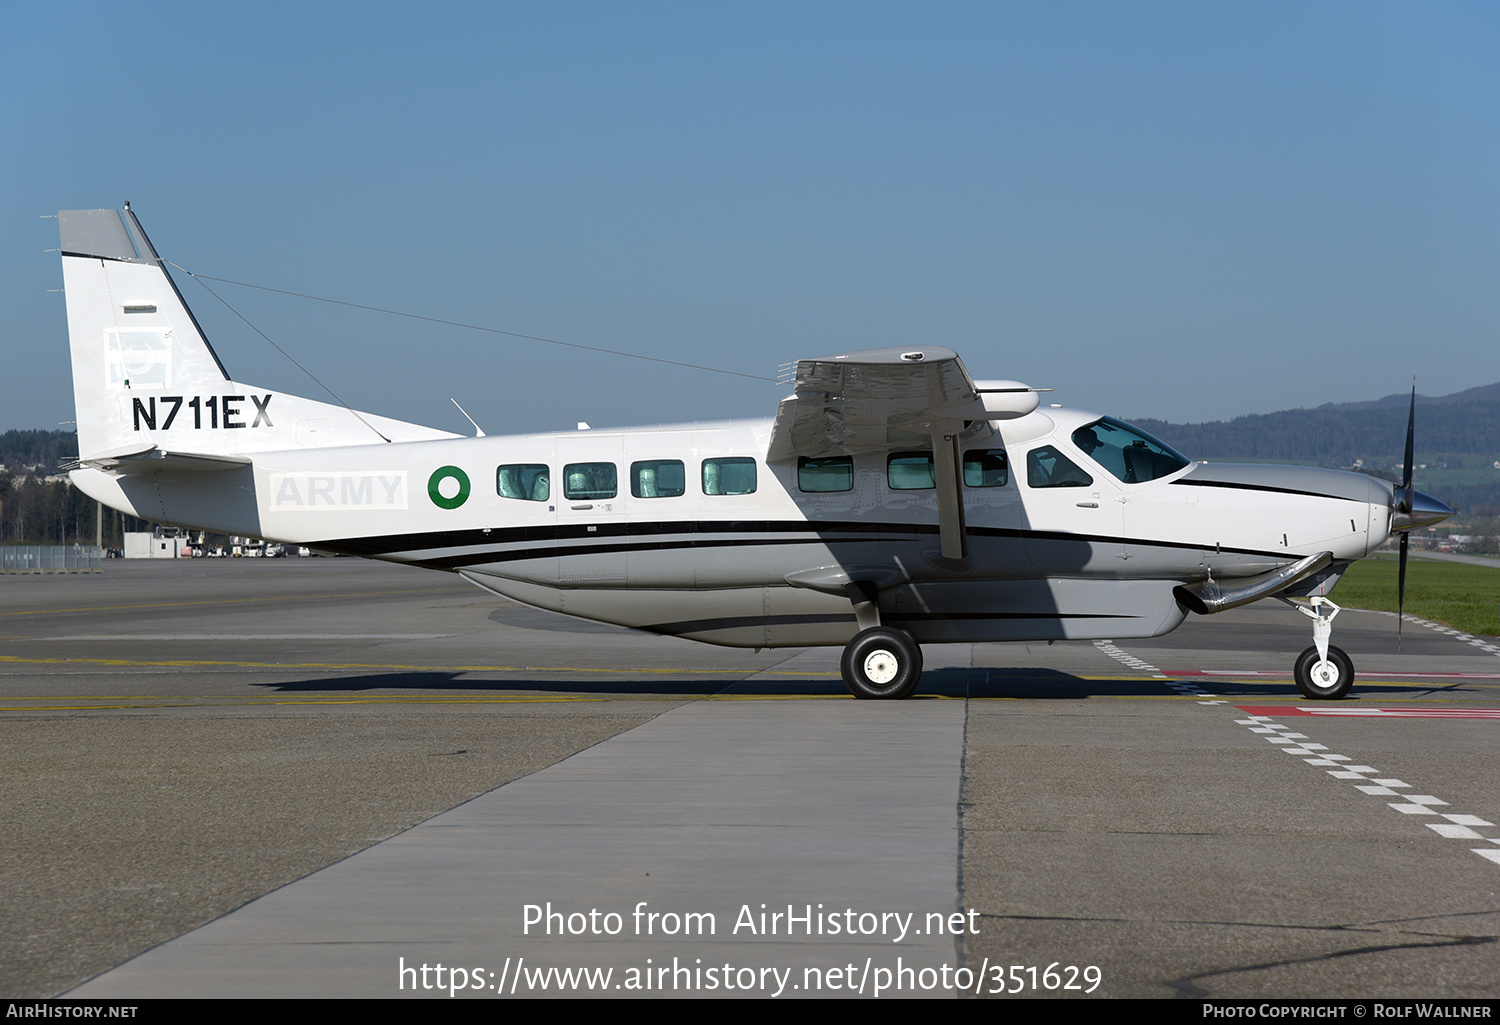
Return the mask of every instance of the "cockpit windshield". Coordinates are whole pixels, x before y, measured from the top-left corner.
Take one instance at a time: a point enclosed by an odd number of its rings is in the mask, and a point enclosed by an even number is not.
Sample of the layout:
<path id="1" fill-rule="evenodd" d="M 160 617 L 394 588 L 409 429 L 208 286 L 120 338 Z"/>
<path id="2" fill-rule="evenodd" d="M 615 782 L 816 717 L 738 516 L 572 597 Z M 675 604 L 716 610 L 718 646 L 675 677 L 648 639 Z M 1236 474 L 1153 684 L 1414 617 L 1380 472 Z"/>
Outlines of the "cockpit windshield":
<path id="1" fill-rule="evenodd" d="M 1072 441 L 1086 454 L 1124 483 L 1143 483 L 1167 476 L 1189 465 L 1190 461 L 1167 445 L 1142 431 L 1110 417 L 1105 417 L 1073 432 Z"/>

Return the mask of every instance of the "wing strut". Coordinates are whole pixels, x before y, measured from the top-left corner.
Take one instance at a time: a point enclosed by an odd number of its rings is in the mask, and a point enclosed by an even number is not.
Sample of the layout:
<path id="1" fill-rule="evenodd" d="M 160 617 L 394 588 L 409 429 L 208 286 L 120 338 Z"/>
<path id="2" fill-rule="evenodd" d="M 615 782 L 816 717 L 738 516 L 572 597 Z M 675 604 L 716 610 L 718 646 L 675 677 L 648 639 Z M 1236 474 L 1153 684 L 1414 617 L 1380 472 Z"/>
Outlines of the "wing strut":
<path id="1" fill-rule="evenodd" d="M 941 546 L 941 556 L 946 560 L 962 561 L 967 559 L 967 543 L 962 491 L 959 439 L 956 434 L 932 435 L 935 479 Z"/>

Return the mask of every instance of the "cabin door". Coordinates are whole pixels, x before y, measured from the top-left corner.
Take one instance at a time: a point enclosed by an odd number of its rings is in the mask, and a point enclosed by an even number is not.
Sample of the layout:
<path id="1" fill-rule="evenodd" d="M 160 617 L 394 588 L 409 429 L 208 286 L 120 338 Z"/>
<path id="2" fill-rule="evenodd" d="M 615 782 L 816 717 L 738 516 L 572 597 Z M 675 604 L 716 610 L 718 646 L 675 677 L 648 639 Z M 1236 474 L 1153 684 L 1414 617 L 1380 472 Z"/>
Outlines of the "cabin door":
<path id="1" fill-rule="evenodd" d="M 590 438 L 587 432 L 579 432 L 580 436 L 559 439 L 556 450 L 558 469 L 556 504 L 559 584 L 563 587 L 625 587 L 627 571 L 626 538 L 629 494 L 624 468 L 621 464 L 622 446 L 620 438 Z"/>

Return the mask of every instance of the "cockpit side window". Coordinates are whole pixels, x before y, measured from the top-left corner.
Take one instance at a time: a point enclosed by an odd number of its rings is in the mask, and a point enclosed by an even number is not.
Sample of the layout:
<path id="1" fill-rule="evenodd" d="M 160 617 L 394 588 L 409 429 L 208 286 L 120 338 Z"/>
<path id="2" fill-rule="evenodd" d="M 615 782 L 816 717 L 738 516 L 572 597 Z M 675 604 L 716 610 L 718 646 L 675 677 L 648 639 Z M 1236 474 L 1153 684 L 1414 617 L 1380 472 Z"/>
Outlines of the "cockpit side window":
<path id="1" fill-rule="evenodd" d="M 1112 418 L 1106 417 L 1073 432 L 1072 441 L 1087 455 L 1124 483 L 1143 483 L 1167 476 L 1189 465 L 1189 460 L 1165 444 L 1138 429 Z"/>
<path id="2" fill-rule="evenodd" d="M 1027 455 L 1027 485 L 1032 488 L 1085 487 L 1093 485 L 1093 478 L 1054 447 L 1048 445 L 1031 450 Z"/>

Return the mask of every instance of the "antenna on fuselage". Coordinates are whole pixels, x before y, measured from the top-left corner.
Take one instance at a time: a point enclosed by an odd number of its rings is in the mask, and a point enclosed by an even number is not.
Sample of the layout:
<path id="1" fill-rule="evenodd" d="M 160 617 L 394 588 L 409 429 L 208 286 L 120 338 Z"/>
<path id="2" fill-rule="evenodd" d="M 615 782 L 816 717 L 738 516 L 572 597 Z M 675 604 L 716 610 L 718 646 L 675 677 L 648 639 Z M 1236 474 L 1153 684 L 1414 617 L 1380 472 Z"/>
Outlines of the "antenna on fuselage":
<path id="1" fill-rule="evenodd" d="M 485 433 L 476 422 L 463 408 L 456 400 L 450 397 L 450 400 L 469 421 L 474 427 L 476 431 L 476 437 L 486 437 Z"/>

